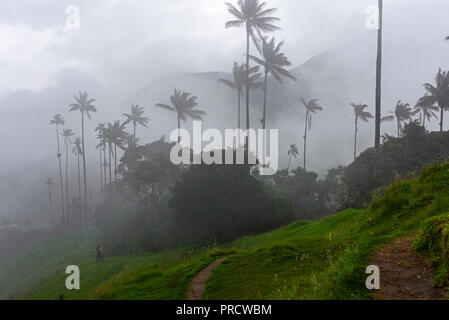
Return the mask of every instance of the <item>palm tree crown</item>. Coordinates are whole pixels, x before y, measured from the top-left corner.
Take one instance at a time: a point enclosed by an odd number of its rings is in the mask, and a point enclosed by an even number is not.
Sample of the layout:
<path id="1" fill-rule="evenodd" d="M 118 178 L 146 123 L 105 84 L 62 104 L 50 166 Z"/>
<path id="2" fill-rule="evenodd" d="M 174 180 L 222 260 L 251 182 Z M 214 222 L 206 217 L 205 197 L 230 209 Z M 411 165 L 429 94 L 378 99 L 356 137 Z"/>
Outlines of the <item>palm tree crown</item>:
<path id="1" fill-rule="evenodd" d="M 368 122 L 370 118 L 373 118 L 373 115 L 365 110 L 367 107 L 368 109 L 368 105 L 364 104 L 356 104 L 352 103 L 351 106 L 353 107 L 355 116 L 357 120 L 359 119 L 365 122 Z"/>
<path id="2" fill-rule="evenodd" d="M 425 124 L 426 120 L 430 122 L 431 118 L 434 117 L 438 119 L 438 116 L 434 113 L 439 110 L 439 107 L 434 104 L 433 98 L 429 97 L 430 96 L 426 95 L 420 98 L 415 106 L 415 113 L 420 113 L 421 115 L 422 124 L 425 128 Z"/>
<path id="3" fill-rule="evenodd" d="M 70 108 L 68 112 L 79 111 L 82 113 L 86 113 L 89 118 L 90 120 L 91 118 L 90 113 L 93 112 L 93 113 L 98 112 L 96 108 L 93 104 L 94 101 L 95 103 L 95 99 L 88 99 L 88 95 L 87 92 L 82 93 L 80 90 L 79 95 L 80 96 L 74 96 L 75 102 L 75 103 L 69 105 Z"/>
<path id="4" fill-rule="evenodd" d="M 182 121 L 186 121 L 188 116 L 194 120 L 198 120 L 200 121 L 204 119 L 201 117 L 207 114 L 203 111 L 193 109 L 198 105 L 196 96 L 192 96 L 191 93 L 183 92 L 174 88 L 174 93 L 171 95 L 170 100 L 172 105 L 165 104 L 161 103 L 156 104 L 156 106 L 167 110 L 172 112 L 176 112 L 178 116 Z"/>
<path id="5" fill-rule="evenodd" d="M 399 100 L 396 105 L 394 113 L 397 121 L 397 130 L 398 138 L 400 135 L 401 130 L 402 132 L 402 124 L 403 122 L 412 120 L 413 114 L 414 116 L 416 112 L 412 109 L 408 103 L 404 103 L 400 100 Z"/>
<path id="6" fill-rule="evenodd" d="M 274 36 L 270 41 L 267 42 L 266 38 L 261 36 L 262 40 L 262 48 L 260 52 L 263 58 L 261 59 L 255 56 L 250 56 L 250 60 L 251 59 L 260 65 L 264 68 L 264 91 L 263 114 L 261 121 L 263 130 L 266 128 L 267 98 L 268 90 L 268 75 L 272 74 L 277 81 L 282 82 L 282 76 L 290 79 L 296 81 L 296 77 L 295 77 L 283 67 L 291 66 L 291 63 L 280 50 L 284 42 L 283 41 L 276 45 Z"/>
<path id="7" fill-rule="evenodd" d="M 144 108 L 139 105 L 131 105 L 131 112 L 130 114 L 124 113 L 123 116 L 126 117 L 126 121 L 124 123 L 125 125 L 132 122 L 135 127 L 138 124 L 144 126 L 142 127 L 148 128 L 148 123 L 150 120 L 149 118 L 142 116 L 145 112 Z"/>
<path id="8" fill-rule="evenodd" d="M 235 61 L 232 73 L 233 77 L 233 80 L 226 79 L 222 78 L 217 81 L 227 86 L 232 89 L 237 91 L 237 125 L 240 130 L 241 126 L 241 97 L 243 93 L 243 90 L 246 86 L 246 80 L 247 74 L 246 69 L 246 65 L 242 63 L 240 65 Z M 250 90 L 261 88 L 263 84 L 257 81 L 261 75 L 258 71 L 259 71 L 259 66 L 256 66 L 249 69 L 249 76 Z"/>
<path id="9" fill-rule="evenodd" d="M 174 93 L 171 95 L 170 100 L 172 105 L 161 103 L 156 104 L 156 107 L 159 107 L 169 111 L 177 113 L 178 125 L 178 132 L 179 134 L 180 124 L 181 120 L 186 122 L 187 116 L 194 120 L 202 121 L 203 119 L 202 117 L 207 114 L 203 111 L 193 109 L 198 105 L 196 96 L 192 96 L 191 93 L 181 91 L 174 88 Z M 178 142 L 180 142 L 180 133 L 178 137 Z"/>
<path id="10" fill-rule="evenodd" d="M 230 3 L 225 3 L 229 12 L 236 19 L 226 22 L 226 28 L 247 26 L 246 27 L 252 37 L 254 37 L 254 31 L 259 30 L 265 32 L 270 32 L 278 30 L 280 28 L 272 24 L 281 20 L 279 18 L 270 16 L 272 14 L 278 10 L 274 8 L 266 9 L 266 2 L 258 0 L 238 0 L 238 9 Z"/>
<path id="11" fill-rule="evenodd" d="M 230 3 L 226 3 L 228 11 L 234 18 L 234 20 L 228 21 L 225 25 L 226 28 L 237 27 L 246 27 L 246 70 L 250 71 L 250 65 L 249 61 L 250 57 L 250 37 L 258 47 L 255 33 L 278 31 L 280 29 L 272 23 L 280 21 L 279 18 L 270 15 L 278 10 L 274 8 L 266 9 L 266 2 L 258 0 L 238 0 L 238 9 Z M 246 129 L 250 130 L 250 76 L 248 71 L 246 77 Z"/>
<path id="12" fill-rule="evenodd" d="M 289 148 L 288 154 L 289 158 L 288 166 L 287 171 L 288 173 L 290 166 L 292 157 L 297 158 L 297 157 L 299 154 L 299 150 L 296 144 L 291 144 Z"/>
<path id="13" fill-rule="evenodd" d="M 63 129 L 63 131 L 61 135 L 65 138 L 67 139 L 67 141 L 71 142 L 71 139 L 70 138 L 75 135 L 75 134 L 72 129 Z"/>
<path id="14" fill-rule="evenodd" d="M 437 103 L 441 111 L 440 124 L 440 131 L 443 131 L 443 121 L 444 111 L 449 108 L 449 72 L 443 71 L 440 69 L 435 78 L 435 86 L 429 83 L 425 83 L 424 86 L 428 94 L 429 98 L 429 103 L 432 102 L 432 104 Z"/>
<path id="15" fill-rule="evenodd" d="M 271 73 L 277 81 L 282 82 L 282 77 L 286 77 L 294 81 L 298 80 L 288 71 L 283 67 L 288 67 L 292 65 L 292 64 L 284 54 L 280 51 L 285 41 L 280 42 L 276 45 L 274 36 L 269 42 L 266 38 L 262 38 L 262 46 L 261 53 L 263 60 L 255 56 L 250 56 L 250 60 L 251 59 L 263 67 L 264 67 L 267 73 Z"/>
<path id="16" fill-rule="evenodd" d="M 354 150 L 354 160 L 356 159 L 357 153 L 357 143 L 358 125 L 358 121 L 361 120 L 364 122 L 368 122 L 369 120 L 370 119 L 375 117 L 370 113 L 364 110 L 368 109 L 368 105 L 364 104 L 357 104 L 351 103 L 352 108 L 353 107 L 355 118 L 355 129 Z"/>
<path id="17" fill-rule="evenodd" d="M 302 97 L 300 99 L 306 110 L 305 124 L 304 139 L 304 165 L 303 167 L 305 171 L 306 169 L 306 161 L 307 139 L 307 133 L 309 129 L 310 131 L 312 124 L 312 114 L 314 114 L 323 109 L 319 104 L 317 99 L 314 99 L 307 101 Z"/>
<path id="18" fill-rule="evenodd" d="M 218 82 L 224 84 L 232 89 L 239 90 L 241 96 L 243 89 L 246 85 L 246 65 L 242 63 L 240 65 L 236 62 L 234 62 L 233 73 L 232 71 L 233 80 L 226 79 L 222 78 L 218 80 Z M 261 87 L 263 83 L 257 82 L 261 75 L 258 71 L 259 71 L 259 65 L 254 67 L 250 68 L 249 72 L 250 76 L 250 89 L 256 89 Z"/>
<path id="19" fill-rule="evenodd" d="M 306 110 L 306 121 L 308 129 L 310 130 L 312 125 L 312 114 L 316 114 L 319 111 L 323 110 L 323 109 L 319 104 L 317 99 L 314 99 L 307 101 L 303 98 L 301 98 L 301 100 Z"/>
<path id="20" fill-rule="evenodd" d="M 54 118 L 50 120 L 50 124 L 53 125 L 59 125 L 63 126 L 65 125 L 65 121 L 61 114 L 57 113 L 59 114 L 57 114 L 53 117 Z"/>

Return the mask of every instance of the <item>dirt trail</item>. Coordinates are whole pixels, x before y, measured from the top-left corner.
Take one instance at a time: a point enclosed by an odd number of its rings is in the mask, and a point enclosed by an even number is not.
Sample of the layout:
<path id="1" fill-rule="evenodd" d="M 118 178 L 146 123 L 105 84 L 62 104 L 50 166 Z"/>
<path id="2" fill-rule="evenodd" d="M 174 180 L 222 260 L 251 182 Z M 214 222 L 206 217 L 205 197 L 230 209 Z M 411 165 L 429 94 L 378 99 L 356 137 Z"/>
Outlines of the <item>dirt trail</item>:
<path id="1" fill-rule="evenodd" d="M 194 277 L 190 284 L 189 290 L 187 296 L 187 300 L 202 300 L 203 296 L 206 286 L 207 281 L 212 274 L 215 269 L 223 262 L 225 258 L 222 258 L 217 260 L 201 271 Z"/>
<path id="2" fill-rule="evenodd" d="M 375 291 L 373 295 L 376 299 L 393 300 L 440 300 L 445 298 L 442 290 L 435 287 L 433 279 L 434 275 L 433 271 L 425 262 L 413 249 L 413 242 L 412 238 L 402 238 L 395 240 L 388 245 L 382 248 L 374 254 L 371 264 L 379 267 L 380 271 L 380 290 Z"/>

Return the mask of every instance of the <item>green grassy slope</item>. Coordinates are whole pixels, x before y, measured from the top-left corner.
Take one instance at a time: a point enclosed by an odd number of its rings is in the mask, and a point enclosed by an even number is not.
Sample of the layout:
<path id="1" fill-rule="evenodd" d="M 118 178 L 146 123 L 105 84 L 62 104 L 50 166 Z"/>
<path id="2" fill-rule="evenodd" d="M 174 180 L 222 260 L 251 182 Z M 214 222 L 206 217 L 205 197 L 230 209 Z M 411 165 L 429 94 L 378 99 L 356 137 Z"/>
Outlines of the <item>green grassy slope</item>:
<path id="1" fill-rule="evenodd" d="M 444 266 L 448 257 L 447 217 L 432 218 L 449 213 L 449 164 L 426 168 L 420 176 L 404 181 L 397 181 L 386 190 L 384 196 L 374 200 L 370 208 L 366 210 L 347 210 L 327 219 L 313 223 L 297 222 L 284 228 L 256 236 L 246 237 L 211 251 L 204 248 L 193 252 L 187 249 L 154 254 L 107 258 L 104 264 L 94 262 L 95 257 L 82 252 L 76 257 L 46 266 L 50 270 L 42 280 L 21 294 L 19 298 L 36 299 L 57 299 L 61 293 L 68 299 L 184 299 L 190 279 L 200 270 L 220 256 L 227 256 L 226 260 L 216 269 L 208 282 L 205 294 L 205 299 L 364 299 L 370 297 L 364 286 L 366 276 L 365 269 L 374 250 L 394 238 L 412 234 L 420 235 L 417 246 L 439 270 L 446 270 Z M 69 261 L 74 264 L 79 264 L 81 271 L 81 290 L 68 292 L 64 287 L 65 276 L 62 266 Z M 442 271 L 438 273 L 440 285 L 448 284 L 448 275 Z M 16 261 L 15 265 L 19 274 L 24 274 L 27 267 Z M 23 259 L 36 262 L 45 252 Z M 0 274 L 11 274 L 11 268 L 8 272 L 0 270 Z"/>

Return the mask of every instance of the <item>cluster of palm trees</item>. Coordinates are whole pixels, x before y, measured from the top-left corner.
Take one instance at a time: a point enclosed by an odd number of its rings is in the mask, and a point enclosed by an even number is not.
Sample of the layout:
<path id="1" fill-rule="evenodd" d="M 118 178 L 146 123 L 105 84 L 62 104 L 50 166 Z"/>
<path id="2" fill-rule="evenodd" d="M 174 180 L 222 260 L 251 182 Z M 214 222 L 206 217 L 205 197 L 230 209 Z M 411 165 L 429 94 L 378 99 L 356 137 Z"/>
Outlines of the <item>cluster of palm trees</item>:
<path id="1" fill-rule="evenodd" d="M 60 132 L 62 127 L 66 124 L 65 120 L 61 114 L 56 114 L 49 123 L 56 126 L 57 155 L 58 161 L 61 199 L 61 213 L 62 223 L 64 230 L 71 230 L 70 214 L 71 210 L 76 209 L 79 211 L 79 231 L 87 230 L 88 226 L 88 189 L 85 140 L 85 124 L 86 116 L 91 121 L 91 113 L 98 112 L 94 105 L 95 99 L 89 99 L 87 92 L 79 92 L 78 96 L 74 96 L 74 103 L 69 105 L 69 112 L 79 111 L 81 115 L 81 137 L 77 137 L 72 141 L 75 132 L 71 129 L 65 128 Z M 144 116 L 145 110 L 138 105 L 131 105 L 131 112 L 123 114 L 125 118 L 124 123 L 118 120 L 107 124 L 99 123 L 95 129 L 99 142 L 96 148 L 100 150 L 100 186 L 101 200 L 104 201 L 104 194 L 107 190 L 112 191 L 114 186 L 117 182 L 117 165 L 118 149 L 125 150 L 127 142 L 129 147 L 136 147 L 136 130 L 139 125 L 148 128 L 148 124 L 150 119 Z M 72 153 L 76 159 L 78 180 L 78 185 L 77 196 L 72 198 L 70 203 L 69 176 L 69 146 L 73 144 Z M 60 140 L 60 136 L 64 137 L 65 154 L 65 184 L 63 180 L 62 164 L 61 162 L 62 154 Z M 51 178 L 45 183 L 48 187 L 50 207 L 53 223 L 53 214 L 51 193 L 54 183 Z M 126 131 L 126 126 L 131 123 L 133 127 L 133 133 L 129 135 Z M 108 183 L 107 169 L 109 167 L 109 181 Z M 112 168 L 112 158 L 114 158 L 114 168 Z M 108 154 L 109 160 L 106 160 L 106 153 Z"/>
<path id="2" fill-rule="evenodd" d="M 251 129 L 250 108 L 251 91 L 262 89 L 263 93 L 262 117 L 260 121 L 263 130 L 267 127 L 270 76 L 281 84 L 284 78 L 294 81 L 298 80 L 286 68 L 292 65 L 288 58 L 281 51 L 285 41 L 277 42 L 274 36 L 270 38 L 266 35 L 280 29 L 276 24 L 281 20 L 273 15 L 278 9 L 267 7 L 266 2 L 259 0 L 238 0 L 237 7 L 230 3 L 226 3 L 227 10 L 234 18 L 225 24 L 226 28 L 245 28 L 246 49 L 245 62 L 241 63 L 235 62 L 232 71 L 232 79 L 219 79 L 219 82 L 236 91 L 237 97 L 237 127 L 242 130 L 242 98 L 245 98 L 246 130 Z M 50 122 L 56 129 L 62 225 L 68 230 L 70 226 L 70 209 L 77 208 L 79 212 L 80 230 L 87 230 L 88 210 L 88 189 L 85 140 L 85 118 L 91 119 L 91 113 L 98 111 L 94 105 L 95 99 L 90 99 L 85 91 L 74 97 L 75 102 L 69 105 L 69 112 L 79 111 L 81 116 L 81 136 L 74 139 L 72 153 L 76 159 L 78 178 L 78 194 L 70 203 L 69 176 L 69 147 L 75 134 L 73 130 L 65 128 L 60 132 L 66 121 L 61 114 L 56 114 Z M 117 168 L 118 150 L 137 149 L 136 131 L 138 126 L 148 128 L 149 118 L 144 116 L 145 110 L 138 105 L 131 105 L 131 112 L 123 114 L 125 121 L 118 120 L 111 123 L 99 123 L 96 128 L 100 163 L 100 188 L 102 202 L 106 192 L 111 192 L 117 183 L 118 167 Z M 391 115 L 380 117 L 382 38 L 382 23 L 380 23 L 378 42 L 377 78 L 376 91 L 376 147 L 378 146 L 380 122 L 397 120 L 398 137 L 401 133 L 403 123 L 412 119 L 416 114 L 420 114 L 420 121 L 424 127 L 433 117 L 437 118 L 436 111 L 441 110 L 440 129 L 443 132 L 443 119 L 444 111 L 449 109 L 449 72 L 439 71 L 435 80 L 435 85 L 427 83 L 424 86 L 426 93 L 417 103 L 414 109 L 408 104 L 399 101 Z M 176 114 L 178 133 L 182 122 L 188 118 L 202 121 L 206 113 L 198 108 L 198 98 L 190 93 L 175 89 L 170 98 L 170 103 L 157 103 L 156 106 Z M 312 127 L 312 116 L 323 109 L 317 99 L 306 100 L 302 97 L 297 101 L 304 106 L 305 116 L 303 163 L 304 171 L 307 164 L 307 136 Z M 359 121 L 367 122 L 374 116 L 367 111 L 368 105 L 351 103 L 355 116 L 354 159 L 357 155 L 357 138 Z M 299 148 L 293 143 L 288 150 L 289 161 L 288 166 L 289 171 L 292 159 L 299 157 Z M 65 155 L 65 187 L 62 168 L 62 154 L 60 142 L 60 136 L 64 137 Z M 53 211 L 51 193 L 54 182 L 50 178 L 47 182 L 51 212 Z M 259 55 L 251 55 L 251 43 L 253 43 Z M 132 124 L 132 134 L 126 133 L 126 126 Z M 382 19 L 382 0 L 379 0 L 379 5 Z M 256 65 L 250 65 L 251 60 Z"/>
<path id="3" fill-rule="evenodd" d="M 449 110 L 449 73 L 440 69 L 435 78 L 435 85 L 425 82 L 424 87 L 426 91 L 425 95 L 419 99 L 414 108 L 409 104 L 399 100 L 391 114 L 381 118 L 381 122 L 392 121 L 396 120 L 397 128 L 397 137 L 399 138 L 403 130 L 403 123 L 414 121 L 414 116 L 419 115 L 418 121 L 425 129 L 426 125 L 426 121 L 430 122 L 432 118 L 438 119 L 436 112 L 440 111 L 440 132 L 443 132 L 443 123 L 444 111 Z M 355 122 L 354 159 L 356 158 L 357 152 L 357 144 L 358 122 L 360 120 L 367 122 L 374 117 L 371 113 L 367 112 L 368 105 L 364 104 L 356 104 L 352 103 L 351 106 L 354 108 Z"/>

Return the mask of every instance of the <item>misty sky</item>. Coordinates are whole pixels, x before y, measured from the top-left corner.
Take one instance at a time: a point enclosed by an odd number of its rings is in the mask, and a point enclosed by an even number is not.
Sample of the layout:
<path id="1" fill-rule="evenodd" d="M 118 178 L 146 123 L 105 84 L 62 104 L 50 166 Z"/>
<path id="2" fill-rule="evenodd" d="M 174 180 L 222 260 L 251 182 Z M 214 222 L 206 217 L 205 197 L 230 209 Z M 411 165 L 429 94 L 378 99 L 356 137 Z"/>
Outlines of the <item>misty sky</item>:
<path id="1" fill-rule="evenodd" d="M 58 83 L 66 70 L 74 70 L 91 78 L 114 91 L 114 97 L 123 102 L 142 88 L 165 74 L 183 72 L 229 71 L 233 61 L 243 60 L 244 35 L 242 30 L 235 29 L 225 30 L 224 25 L 229 18 L 223 0 L 88 0 L 84 1 L 48 0 L 2 0 L 0 14 L 0 102 L 0 111 L 8 110 L 10 117 L 0 139 L 9 151 L 7 159 L 2 159 L 0 174 L 29 165 L 52 155 L 49 148 L 36 148 L 28 157 L 21 147 L 27 135 L 4 136 L 5 132 L 14 133 L 30 126 L 36 133 L 45 130 L 49 136 L 53 131 L 48 125 L 51 114 L 45 115 L 46 122 L 32 123 L 29 118 L 19 122 L 10 109 L 16 99 L 20 99 L 23 89 L 39 92 Z M 421 83 L 432 80 L 439 67 L 449 69 L 449 43 L 442 41 L 449 33 L 449 0 L 385 0 L 385 39 L 384 86 L 387 109 L 399 99 L 412 101 L 423 94 Z M 365 28 L 366 7 L 378 1 L 371 0 L 267 0 L 269 7 L 278 7 L 282 30 L 276 33 L 276 38 L 287 40 L 283 50 L 296 67 L 321 52 L 336 50 L 347 52 L 354 59 L 370 54 L 375 47 L 376 33 Z M 65 30 L 65 7 L 71 4 L 78 5 L 81 11 L 81 30 Z M 34 108 L 33 102 L 24 107 Z M 66 112 L 66 105 L 62 105 L 62 112 Z M 367 89 L 374 93 L 374 78 L 373 87 Z M 36 106 L 44 103 L 36 100 Z M 355 100 L 359 96 L 355 91 Z"/>

